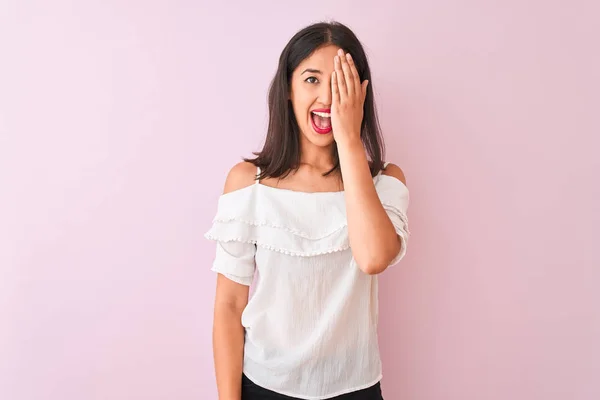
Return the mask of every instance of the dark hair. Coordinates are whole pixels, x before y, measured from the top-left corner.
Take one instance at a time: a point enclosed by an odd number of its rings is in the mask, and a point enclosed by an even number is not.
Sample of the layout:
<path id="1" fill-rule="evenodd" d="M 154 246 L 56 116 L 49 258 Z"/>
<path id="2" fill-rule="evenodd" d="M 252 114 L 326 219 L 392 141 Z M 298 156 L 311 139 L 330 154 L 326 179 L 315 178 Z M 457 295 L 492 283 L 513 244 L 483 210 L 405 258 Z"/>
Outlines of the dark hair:
<path id="1" fill-rule="evenodd" d="M 293 36 L 283 50 L 280 56 L 277 71 L 270 85 L 268 97 L 269 121 L 265 143 L 262 151 L 253 153 L 257 158 L 243 160 L 261 168 L 260 180 L 269 177 L 278 178 L 286 176 L 300 166 L 300 130 L 289 98 L 290 82 L 293 72 L 304 59 L 308 57 L 317 49 L 325 45 L 336 45 L 352 55 L 356 67 L 361 81 L 369 80 L 365 102 L 360 136 L 367 153 L 372 176 L 376 175 L 383 167 L 384 144 L 374 102 L 373 85 L 366 55 L 360 42 L 354 33 L 346 26 L 338 22 L 321 22 L 303 28 Z M 333 145 L 333 153 L 334 167 L 323 176 L 329 175 L 340 168 L 337 146 Z"/>

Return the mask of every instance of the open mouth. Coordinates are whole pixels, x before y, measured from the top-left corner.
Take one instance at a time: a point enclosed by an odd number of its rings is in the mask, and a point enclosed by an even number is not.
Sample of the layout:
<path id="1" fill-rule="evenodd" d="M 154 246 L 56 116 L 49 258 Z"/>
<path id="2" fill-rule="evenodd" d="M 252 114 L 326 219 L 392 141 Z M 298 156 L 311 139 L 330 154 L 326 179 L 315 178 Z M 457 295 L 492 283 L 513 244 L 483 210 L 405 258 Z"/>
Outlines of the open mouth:
<path id="1" fill-rule="evenodd" d="M 321 109 L 317 110 L 311 110 L 311 123 L 314 130 L 319 134 L 327 134 L 332 131 L 331 122 L 331 115 L 329 109 L 325 110 L 326 109 Z"/>

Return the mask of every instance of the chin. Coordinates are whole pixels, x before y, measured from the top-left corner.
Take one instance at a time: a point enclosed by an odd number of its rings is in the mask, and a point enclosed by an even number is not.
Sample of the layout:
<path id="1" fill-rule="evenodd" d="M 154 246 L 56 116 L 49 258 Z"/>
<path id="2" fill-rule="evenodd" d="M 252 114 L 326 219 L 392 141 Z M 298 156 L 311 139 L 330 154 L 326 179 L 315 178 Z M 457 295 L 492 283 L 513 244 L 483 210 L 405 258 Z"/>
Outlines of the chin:
<path id="1" fill-rule="evenodd" d="M 332 133 L 326 134 L 318 134 L 310 126 L 305 128 L 302 133 L 307 140 L 314 145 L 321 147 L 326 147 L 331 146 L 334 142 L 334 138 Z"/>

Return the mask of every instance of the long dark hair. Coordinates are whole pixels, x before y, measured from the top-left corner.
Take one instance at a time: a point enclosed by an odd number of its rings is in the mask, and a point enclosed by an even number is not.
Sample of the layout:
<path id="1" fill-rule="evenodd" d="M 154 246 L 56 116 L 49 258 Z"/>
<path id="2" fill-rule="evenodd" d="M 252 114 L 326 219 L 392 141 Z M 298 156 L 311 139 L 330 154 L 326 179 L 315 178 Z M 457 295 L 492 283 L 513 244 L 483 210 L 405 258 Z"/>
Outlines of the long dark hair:
<path id="1" fill-rule="evenodd" d="M 336 45 L 352 55 L 356 67 L 361 81 L 369 80 L 364 106 L 363 118 L 361 126 L 361 139 L 367 153 L 372 176 L 376 175 L 383 167 L 384 145 L 373 96 L 373 84 L 367 58 L 361 43 L 353 32 L 346 26 L 338 22 L 321 22 L 303 28 L 293 36 L 283 50 L 280 56 L 277 71 L 270 85 L 268 97 L 269 121 L 265 143 L 262 151 L 253 153 L 257 158 L 243 159 L 261 168 L 260 180 L 268 177 L 279 178 L 286 177 L 291 171 L 300 168 L 300 130 L 289 98 L 290 82 L 293 72 L 301 62 L 322 45 Z M 334 172 L 339 172 L 340 168 L 337 146 L 333 145 L 333 155 L 334 167 L 323 176 L 326 176 Z"/>

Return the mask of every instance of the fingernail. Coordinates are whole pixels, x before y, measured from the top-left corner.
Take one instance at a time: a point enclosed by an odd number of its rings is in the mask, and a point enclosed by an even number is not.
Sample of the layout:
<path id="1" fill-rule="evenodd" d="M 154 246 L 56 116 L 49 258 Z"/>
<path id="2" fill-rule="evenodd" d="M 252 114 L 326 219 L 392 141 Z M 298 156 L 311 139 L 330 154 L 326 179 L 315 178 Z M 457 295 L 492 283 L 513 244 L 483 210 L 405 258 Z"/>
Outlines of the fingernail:
<path id="1" fill-rule="evenodd" d="M 348 54 L 347 52 L 346 56 L 348 60 L 352 60 L 352 58 L 349 52 Z"/>

